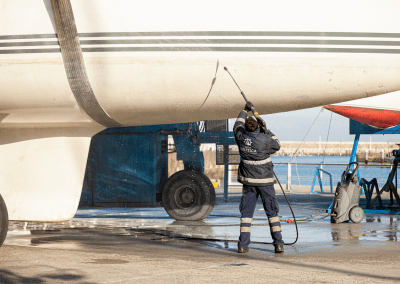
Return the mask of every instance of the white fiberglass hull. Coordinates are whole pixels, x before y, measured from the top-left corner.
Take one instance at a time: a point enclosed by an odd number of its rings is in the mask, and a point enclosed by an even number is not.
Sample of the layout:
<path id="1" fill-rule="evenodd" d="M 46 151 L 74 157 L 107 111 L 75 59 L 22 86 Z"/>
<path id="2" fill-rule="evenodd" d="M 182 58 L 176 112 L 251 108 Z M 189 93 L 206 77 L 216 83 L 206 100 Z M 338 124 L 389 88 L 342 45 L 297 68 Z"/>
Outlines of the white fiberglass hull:
<path id="1" fill-rule="evenodd" d="M 191 1 L 76 1 L 71 1 L 89 80 L 95 96 L 106 113 L 123 126 L 182 122 L 235 117 L 244 103 L 229 75 L 219 67 L 216 82 L 207 102 L 199 109 L 207 95 L 214 77 L 218 58 L 228 67 L 243 90 L 263 114 L 287 111 L 350 100 L 393 91 L 400 89 L 400 30 L 395 13 L 400 4 L 395 1 L 363 1 L 353 7 L 346 1 L 292 1 L 281 3 L 274 1 L 257 1 L 246 5 L 241 1 L 203 1 L 198 3 Z M 35 127 L 90 126 L 95 124 L 78 105 L 67 80 L 59 44 L 56 37 L 56 27 L 50 1 L 3 1 L 0 30 L 0 112 L 3 117 L 0 127 Z"/>
<path id="2" fill-rule="evenodd" d="M 400 1 L 320 1 L 191 1 L 69 0 L 0 0 L 0 129 L 0 169 L 0 192 L 6 202 L 11 220 L 58 221 L 71 218 L 78 204 L 91 135 L 107 127 L 174 123 L 235 117 L 245 103 L 230 77 L 220 66 L 211 94 L 201 109 L 215 75 L 218 59 L 227 66 L 243 90 L 261 114 L 286 111 L 341 102 L 400 90 L 400 28 L 398 17 Z"/>

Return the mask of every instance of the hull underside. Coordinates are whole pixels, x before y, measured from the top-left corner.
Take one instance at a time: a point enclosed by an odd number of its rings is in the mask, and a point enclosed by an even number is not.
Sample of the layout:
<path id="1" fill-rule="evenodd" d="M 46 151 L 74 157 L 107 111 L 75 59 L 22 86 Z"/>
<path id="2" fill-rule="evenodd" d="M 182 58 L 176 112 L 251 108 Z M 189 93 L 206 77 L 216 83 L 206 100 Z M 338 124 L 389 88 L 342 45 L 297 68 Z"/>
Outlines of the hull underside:
<path id="1" fill-rule="evenodd" d="M 296 1 L 254 1 L 250 3 L 228 0 L 215 1 L 151 0 L 146 1 L 72 0 L 3 0 L 0 5 L 0 166 L 0 191 L 9 209 L 10 220 L 61 221 L 72 217 L 78 205 L 90 140 L 93 135 L 106 127 L 162 124 L 233 118 L 243 108 L 244 102 L 236 86 L 223 67 L 227 67 L 260 114 L 281 112 L 331 104 L 383 94 L 400 90 L 400 26 L 397 21 L 400 2 L 369 0 L 353 5 L 347 1 Z"/>

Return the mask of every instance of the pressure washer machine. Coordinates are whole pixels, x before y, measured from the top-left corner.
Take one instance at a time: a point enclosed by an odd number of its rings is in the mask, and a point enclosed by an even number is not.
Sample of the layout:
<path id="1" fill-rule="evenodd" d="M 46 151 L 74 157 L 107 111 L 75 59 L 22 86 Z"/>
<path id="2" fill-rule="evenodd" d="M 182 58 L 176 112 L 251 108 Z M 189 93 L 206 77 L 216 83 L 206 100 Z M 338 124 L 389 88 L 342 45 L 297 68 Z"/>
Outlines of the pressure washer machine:
<path id="1" fill-rule="evenodd" d="M 362 221 L 364 217 L 364 213 L 363 209 L 359 206 L 359 202 L 361 193 L 361 186 L 359 186 L 359 179 L 357 173 L 359 166 L 358 162 L 352 162 L 347 166 L 346 171 L 343 172 L 341 180 L 338 184 L 335 193 L 334 201 L 333 201 L 331 209 L 331 223 L 340 223 L 345 222 L 350 220 L 355 223 L 358 223 Z"/>

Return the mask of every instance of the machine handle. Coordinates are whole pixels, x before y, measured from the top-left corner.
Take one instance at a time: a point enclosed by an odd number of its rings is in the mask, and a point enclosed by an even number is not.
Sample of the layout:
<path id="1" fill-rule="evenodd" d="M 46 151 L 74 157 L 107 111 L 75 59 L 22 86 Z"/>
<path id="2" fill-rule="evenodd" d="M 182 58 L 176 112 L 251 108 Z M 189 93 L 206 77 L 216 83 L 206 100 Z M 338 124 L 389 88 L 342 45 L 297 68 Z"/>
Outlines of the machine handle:
<path id="1" fill-rule="evenodd" d="M 346 170 L 346 173 L 350 173 L 352 174 L 351 179 L 353 179 L 358 170 L 359 166 L 358 162 L 351 162 L 353 163 L 349 163 Z M 353 164 L 355 165 L 355 169 L 352 170 L 354 171 L 350 171 L 350 169 Z"/>

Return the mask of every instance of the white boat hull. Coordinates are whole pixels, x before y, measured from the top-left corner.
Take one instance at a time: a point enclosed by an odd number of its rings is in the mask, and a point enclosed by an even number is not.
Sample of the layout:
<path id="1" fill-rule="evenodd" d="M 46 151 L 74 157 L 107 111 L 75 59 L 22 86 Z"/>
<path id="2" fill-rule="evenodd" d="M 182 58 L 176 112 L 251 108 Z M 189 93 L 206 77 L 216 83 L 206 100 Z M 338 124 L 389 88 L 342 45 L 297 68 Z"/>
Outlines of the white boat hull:
<path id="1" fill-rule="evenodd" d="M 126 126 L 175 123 L 235 117 L 245 103 L 232 80 L 222 67 L 227 66 L 247 96 L 256 106 L 260 114 L 280 112 L 336 103 L 400 90 L 400 26 L 398 22 L 399 1 L 393 1 L 267 1 L 254 1 L 249 3 L 241 1 L 144 1 L 70 0 L 77 31 L 71 40 L 79 43 L 78 53 L 83 59 L 79 68 L 72 68 L 66 54 L 67 49 L 60 45 L 66 37 L 61 37 L 59 14 L 55 4 L 69 4 L 68 0 L 2 0 L 0 7 L 0 101 L 0 168 L 13 170 L 0 172 L 1 192 L 10 211 L 10 220 L 58 221 L 71 218 L 78 203 L 90 137 L 107 126 L 93 115 L 102 111 L 115 125 Z M 98 102 L 94 110 L 82 105 L 87 95 Z M 216 70 L 217 62 L 221 63 L 209 99 L 202 105 L 210 89 Z M 75 79 L 85 81 L 85 86 L 74 86 L 80 90 L 72 91 Z M 71 155 L 79 158 L 68 160 Z"/>
<path id="2" fill-rule="evenodd" d="M 279 4 L 272 1 L 257 1 L 251 5 L 245 5 L 240 1 L 219 1 L 218 6 L 212 1 L 203 1 L 199 4 L 192 1 L 145 1 L 77 1 L 71 0 L 89 80 L 96 98 L 108 115 L 124 126 L 183 122 L 236 117 L 244 102 L 230 77 L 220 68 L 217 74 L 217 80 L 206 104 L 199 110 L 208 93 L 215 71 L 218 58 L 228 67 L 248 97 L 263 114 L 294 110 L 367 97 L 400 89 L 400 48 L 394 44 L 400 39 L 397 17 L 389 17 L 400 5 L 393 1 L 363 1 L 364 12 L 360 15 L 359 8 L 348 5 L 346 1 L 338 1 L 329 9 L 317 9 L 330 1 L 292 1 Z M 68 83 L 58 41 L 50 1 L 5 1 L 1 12 L 0 41 L 0 82 L 2 89 L 0 100 L 0 111 L 3 117 L 0 127 L 52 127 L 97 125 L 79 107 Z"/>

